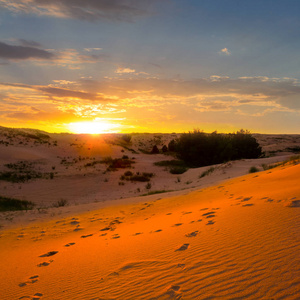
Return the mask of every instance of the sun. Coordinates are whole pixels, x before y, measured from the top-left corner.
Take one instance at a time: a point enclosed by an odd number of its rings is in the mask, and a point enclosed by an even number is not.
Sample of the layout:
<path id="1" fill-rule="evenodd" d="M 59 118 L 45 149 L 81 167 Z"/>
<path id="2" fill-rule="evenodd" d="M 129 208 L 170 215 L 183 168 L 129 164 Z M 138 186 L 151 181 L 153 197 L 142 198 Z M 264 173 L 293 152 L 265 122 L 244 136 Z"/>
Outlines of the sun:
<path id="1" fill-rule="evenodd" d="M 108 133 L 112 133 L 116 132 L 116 129 L 121 127 L 121 125 L 119 124 L 115 124 L 100 120 L 97 120 L 93 121 L 76 122 L 68 124 L 68 128 L 74 133 L 81 134 L 95 134 Z"/>

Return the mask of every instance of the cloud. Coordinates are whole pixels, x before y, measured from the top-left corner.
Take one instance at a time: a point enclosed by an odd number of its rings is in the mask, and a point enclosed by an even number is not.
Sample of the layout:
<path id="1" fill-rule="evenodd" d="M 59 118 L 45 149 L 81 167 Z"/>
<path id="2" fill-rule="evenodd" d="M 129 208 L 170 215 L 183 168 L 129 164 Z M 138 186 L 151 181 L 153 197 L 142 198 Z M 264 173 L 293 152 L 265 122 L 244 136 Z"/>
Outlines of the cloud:
<path id="1" fill-rule="evenodd" d="M 84 50 L 88 52 L 95 51 L 100 51 L 104 49 L 101 48 L 84 48 Z"/>
<path id="2" fill-rule="evenodd" d="M 102 20 L 121 21 L 131 22 L 138 17 L 151 14 L 152 6 L 158 0 L 98 0 L 100 1 L 94 0 L 40 0 L 0 0 L 0 5 L 14 12 L 31 13 L 42 15 L 46 15 L 61 18 L 69 18 L 92 21 Z"/>
<path id="3" fill-rule="evenodd" d="M 223 113 L 230 117 L 246 115 L 259 117 L 277 112 L 300 114 L 299 100 L 300 96 L 300 84 L 293 79 L 284 79 L 260 77 L 232 78 L 217 76 L 209 78 L 201 78 L 193 80 L 177 80 L 137 78 L 119 78 L 105 79 L 100 81 L 85 79 L 81 79 L 77 81 L 59 80 L 54 80 L 51 85 L 30 85 L 19 83 L 0 83 L 0 91 L 2 98 L 0 105 L 0 111 L 4 112 L 9 104 L 12 112 L 25 113 L 23 109 L 15 111 L 12 107 L 28 106 L 27 113 L 35 114 L 39 113 L 31 107 L 47 112 L 49 106 L 53 112 L 59 111 L 72 116 L 85 118 L 115 115 L 119 117 L 130 113 L 135 116 L 140 114 L 140 110 L 147 109 L 157 114 L 157 118 L 164 116 L 166 111 L 178 119 L 187 120 L 185 116 L 193 115 L 197 119 L 197 113 L 203 113 L 216 114 Z"/>
<path id="4" fill-rule="evenodd" d="M 229 48 L 225 48 L 221 49 L 218 53 L 221 55 L 225 55 L 227 56 L 231 55 L 231 52 L 227 49 Z"/>
<path id="5" fill-rule="evenodd" d="M 115 72 L 115 73 L 120 74 L 125 74 L 133 73 L 137 72 L 133 69 L 127 68 L 118 68 Z"/>
<path id="6" fill-rule="evenodd" d="M 54 55 L 50 52 L 45 50 L 34 47 L 24 46 L 19 46 L 11 45 L 1 42 L 0 43 L 0 58 L 4 59 L 13 60 L 17 60 L 36 59 L 49 60 L 54 59 Z"/>
<path id="7" fill-rule="evenodd" d="M 23 46 L 28 47 L 32 47 L 41 48 L 42 46 L 41 44 L 35 41 L 31 40 L 20 39 L 16 39 L 17 42 Z"/>
<path id="8" fill-rule="evenodd" d="M 0 83 L 0 86 L 8 87 L 13 88 L 19 89 L 30 90 L 42 93 L 54 98 L 55 99 L 59 100 L 60 98 L 63 99 L 68 100 L 68 98 L 86 100 L 103 100 L 101 96 L 100 96 L 96 93 L 91 93 L 86 91 L 82 91 L 64 88 L 60 88 L 51 86 L 47 86 L 29 85 L 17 83 Z"/>

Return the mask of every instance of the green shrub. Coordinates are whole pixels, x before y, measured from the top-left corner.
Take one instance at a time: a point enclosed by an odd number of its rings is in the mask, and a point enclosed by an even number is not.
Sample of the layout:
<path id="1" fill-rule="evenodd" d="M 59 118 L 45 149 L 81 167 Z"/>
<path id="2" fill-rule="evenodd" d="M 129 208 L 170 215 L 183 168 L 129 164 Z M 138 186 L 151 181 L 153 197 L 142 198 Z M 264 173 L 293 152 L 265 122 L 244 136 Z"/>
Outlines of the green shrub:
<path id="1" fill-rule="evenodd" d="M 188 169 L 188 168 L 181 166 L 177 166 L 179 167 L 173 167 L 169 169 L 171 170 L 169 170 L 171 174 L 181 174 L 185 173 Z"/>
<path id="2" fill-rule="evenodd" d="M 145 182 L 150 181 L 150 178 L 143 175 L 140 175 L 136 174 L 132 176 L 129 178 L 129 180 L 134 181 Z"/>
<path id="3" fill-rule="evenodd" d="M 54 202 L 53 207 L 62 207 L 67 205 L 68 201 L 65 199 L 62 199 L 58 200 L 55 204 Z"/>
<path id="4" fill-rule="evenodd" d="M 154 145 L 151 151 L 151 154 L 159 154 L 159 150 L 157 146 L 155 145 Z"/>
<path id="5" fill-rule="evenodd" d="M 161 150 L 163 153 L 167 152 L 168 151 L 168 147 L 165 145 L 164 144 Z"/>
<path id="6" fill-rule="evenodd" d="M 126 171 L 124 174 L 124 176 L 131 176 L 134 174 L 130 171 Z"/>
<path id="7" fill-rule="evenodd" d="M 229 134 L 219 134 L 215 132 L 207 134 L 199 130 L 195 130 L 192 132 L 182 134 L 176 142 L 176 146 L 175 148 L 178 158 L 184 161 L 189 167 L 198 167 L 222 163 L 231 160 L 246 158 L 258 158 L 262 153 L 261 148 L 254 137 L 247 131 L 241 130 L 235 133 Z"/>
<path id="8" fill-rule="evenodd" d="M 208 175 L 214 171 L 216 169 L 214 167 L 210 167 L 210 168 L 203 172 L 199 177 L 200 178 L 202 178 Z"/>
<path id="9" fill-rule="evenodd" d="M 158 190 L 154 191 L 151 191 L 145 194 L 140 195 L 143 196 L 144 196 L 157 194 L 169 192 L 173 191 L 171 190 Z"/>
<path id="10" fill-rule="evenodd" d="M 249 169 L 249 173 L 254 173 L 259 171 L 259 169 L 257 167 L 253 166 Z"/>
<path id="11" fill-rule="evenodd" d="M 0 211 L 7 211 L 26 210 L 32 210 L 35 205 L 33 202 L 25 200 L 20 200 L 12 198 L 4 197 L 0 196 Z"/>

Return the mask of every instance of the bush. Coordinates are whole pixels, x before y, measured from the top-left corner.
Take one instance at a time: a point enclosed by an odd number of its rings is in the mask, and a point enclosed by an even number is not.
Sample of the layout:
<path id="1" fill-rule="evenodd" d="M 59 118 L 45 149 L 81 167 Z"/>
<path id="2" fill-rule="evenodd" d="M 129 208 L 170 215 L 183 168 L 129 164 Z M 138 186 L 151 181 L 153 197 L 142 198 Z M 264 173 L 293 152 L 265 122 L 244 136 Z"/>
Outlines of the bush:
<path id="1" fill-rule="evenodd" d="M 167 152 L 168 151 L 168 147 L 165 145 L 164 144 L 161 150 L 163 153 Z"/>
<path id="2" fill-rule="evenodd" d="M 257 167 L 253 166 L 249 169 L 249 173 L 254 173 L 259 171 L 259 169 Z"/>
<path id="3" fill-rule="evenodd" d="M 154 145 L 151 151 L 151 154 L 158 154 L 159 152 L 159 150 L 157 146 L 155 145 Z"/>
<path id="4" fill-rule="evenodd" d="M 168 151 L 173 152 L 175 152 L 177 149 L 177 143 L 174 139 L 170 141 L 168 145 Z"/>
<path id="5" fill-rule="evenodd" d="M 132 176 L 129 178 L 129 180 L 134 181 L 145 182 L 150 181 L 150 178 L 143 175 L 140 175 L 136 174 Z"/>
<path id="6" fill-rule="evenodd" d="M 62 207 L 67 205 L 68 201 L 65 199 L 62 199 L 58 200 L 55 204 L 54 202 L 53 207 Z"/>
<path id="7" fill-rule="evenodd" d="M 216 168 L 212 167 L 203 172 L 202 173 L 199 177 L 200 178 L 202 178 L 208 175 L 214 171 L 215 169 Z"/>
<path id="8" fill-rule="evenodd" d="M 181 174 L 185 173 L 188 169 L 188 168 L 180 166 L 176 167 L 169 168 L 171 169 L 169 170 L 171 174 Z"/>
<path id="9" fill-rule="evenodd" d="M 198 130 L 191 132 L 182 134 L 176 143 L 176 147 L 175 147 L 178 158 L 183 160 L 189 167 L 198 167 L 222 163 L 231 160 L 246 158 L 258 158 L 262 153 L 261 148 L 254 137 L 247 131 L 241 130 L 236 133 L 228 134 L 219 134 L 215 132 L 208 134 Z"/>
<path id="10" fill-rule="evenodd" d="M 130 171 L 126 171 L 124 174 L 124 176 L 131 176 L 134 174 Z"/>
<path id="11" fill-rule="evenodd" d="M 152 186 L 151 183 L 147 183 L 145 187 L 147 189 L 151 189 Z"/>
<path id="12" fill-rule="evenodd" d="M 32 210 L 35 205 L 33 202 L 25 200 L 19 200 L 17 199 L 4 197 L 0 196 L 0 211 L 6 211 L 25 210 Z"/>
<path id="13" fill-rule="evenodd" d="M 131 139 L 132 138 L 130 134 L 123 134 L 121 138 L 121 139 L 127 143 L 130 143 Z"/>

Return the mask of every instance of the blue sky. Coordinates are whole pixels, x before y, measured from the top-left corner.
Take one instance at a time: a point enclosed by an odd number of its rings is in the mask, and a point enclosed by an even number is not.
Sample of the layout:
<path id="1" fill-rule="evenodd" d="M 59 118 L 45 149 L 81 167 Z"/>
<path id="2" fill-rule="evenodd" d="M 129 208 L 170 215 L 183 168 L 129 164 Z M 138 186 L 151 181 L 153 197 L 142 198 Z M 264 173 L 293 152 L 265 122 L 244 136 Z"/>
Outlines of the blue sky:
<path id="1" fill-rule="evenodd" d="M 181 132 L 198 128 L 208 131 L 231 132 L 245 127 L 253 132 L 274 133 L 300 133 L 300 87 L 299 82 L 300 54 L 300 2 L 295 0 L 280 1 L 276 0 L 247 1 L 241 0 L 99 0 L 30 0 L 0 0 L 0 109 L 1 125 L 15 127 L 30 127 L 59 132 L 71 130 L 69 124 L 87 122 L 101 131 L 101 127 L 108 131 L 139 132 Z"/>

